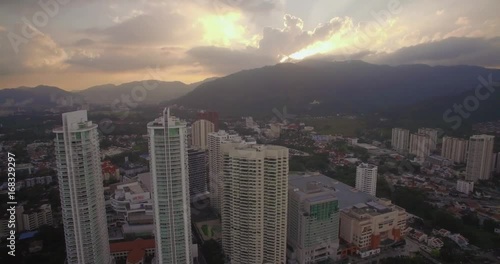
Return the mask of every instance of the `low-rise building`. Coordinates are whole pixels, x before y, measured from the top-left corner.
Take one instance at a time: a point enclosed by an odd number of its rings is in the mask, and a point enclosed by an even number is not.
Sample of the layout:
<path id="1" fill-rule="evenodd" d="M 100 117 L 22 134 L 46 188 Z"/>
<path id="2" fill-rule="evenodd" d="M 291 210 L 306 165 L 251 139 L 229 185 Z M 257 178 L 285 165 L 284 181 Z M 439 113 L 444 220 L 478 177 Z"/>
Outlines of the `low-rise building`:
<path id="1" fill-rule="evenodd" d="M 381 247 L 403 239 L 403 232 L 406 228 L 406 223 L 407 215 L 406 211 L 402 208 L 393 204 L 388 199 L 378 199 L 380 200 L 370 202 L 357 204 L 351 207 L 341 210 L 340 217 L 341 226 L 340 231 L 340 237 L 344 240 L 357 246 L 360 252 L 377 249 Z"/>
<path id="2" fill-rule="evenodd" d="M 456 187 L 457 191 L 465 194 L 468 195 L 474 191 L 474 182 L 472 181 L 459 180 L 457 181 L 457 185 Z"/>
<path id="3" fill-rule="evenodd" d="M 153 220 L 154 216 L 153 211 L 153 203 L 150 191 L 145 186 L 142 182 L 136 181 L 123 184 L 117 185 L 113 195 L 110 197 L 110 202 L 113 213 L 115 214 L 111 219 L 119 219 L 125 222 L 122 229 L 124 234 L 130 233 L 139 234 L 152 234 L 153 228 Z"/>
<path id="4" fill-rule="evenodd" d="M 17 223 L 17 227 L 19 232 L 25 231 L 29 231 L 38 229 L 42 225 L 53 225 L 53 218 L 51 206 L 50 204 L 42 204 L 41 206 L 34 208 L 25 210 L 24 206 L 21 205 L 16 207 Z"/>
<path id="5" fill-rule="evenodd" d="M 101 164 L 103 179 L 105 181 L 107 181 L 113 178 L 114 179 L 120 181 L 121 181 L 120 169 L 109 161 L 105 161 Z"/>
<path id="6" fill-rule="evenodd" d="M 110 248 L 111 256 L 115 258 L 115 260 L 126 260 L 126 264 L 144 264 L 147 256 L 153 256 L 155 252 L 155 240 L 151 239 L 145 240 L 140 238 L 132 241 L 113 243 L 110 244 Z"/>

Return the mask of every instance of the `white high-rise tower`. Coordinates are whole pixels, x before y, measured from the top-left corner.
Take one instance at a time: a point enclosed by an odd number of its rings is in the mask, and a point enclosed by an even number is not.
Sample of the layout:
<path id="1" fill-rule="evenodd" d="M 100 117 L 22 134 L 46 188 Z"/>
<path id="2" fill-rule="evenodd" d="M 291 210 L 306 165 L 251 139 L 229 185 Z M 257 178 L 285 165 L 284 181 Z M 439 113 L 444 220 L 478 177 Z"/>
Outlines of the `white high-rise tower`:
<path id="1" fill-rule="evenodd" d="M 191 237 L 191 230 L 189 184 L 187 138 L 186 123 L 170 115 L 169 110 L 165 109 L 162 117 L 158 118 L 147 125 L 148 129 L 151 173 L 153 182 L 154 212 L 155 237 L 156 247 L 155 257 L 158 264 L 189 264 L 193 262 L 192 258 L 191 249 L 192 242 Z"/>
<path id="2" fill-rule="evenodd" d="M 377 173 L 378 169 L 377 166 L 363 163 L 364 164 L 360 164 L 357 168 L 356 177 L 356 189 L 374 196 L 376 195 L 377 177 Z"/>
<path id="3" fill-rule="evenodd" d="M 97 125 L 88 120 L 86 110 L 65 113 L 62 115 L 63 127 L 52 130 L 56 134 L 55 143 L 55 150 L 63 221 L 66 247 L 67 263 L 82 264 L 103 264 L 111 263 L 109 241 L 106 218 L 99 145 Z"/>

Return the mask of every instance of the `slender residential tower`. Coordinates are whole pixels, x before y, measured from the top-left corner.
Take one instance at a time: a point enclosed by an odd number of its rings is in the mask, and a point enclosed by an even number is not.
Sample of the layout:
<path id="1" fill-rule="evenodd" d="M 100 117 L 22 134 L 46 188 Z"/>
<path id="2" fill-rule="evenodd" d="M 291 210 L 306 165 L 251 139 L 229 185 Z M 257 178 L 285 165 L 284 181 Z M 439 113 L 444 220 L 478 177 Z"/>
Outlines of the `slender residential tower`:
<path id="1" fill-rule="evenodd" d="M 104 264 L 111 263 L 110 251 L 105 209 L 105 203 L 103 191 L 103 186 L 97 125 L 88 120 L 86 109 L 62 114 L 63 127 L 52 130 L 56 134 L 55 143 L 55 150 L 63 221 L 66 247 L 67 263 L 76 264 Z"/>
<path id="2" fill-rule="evenodd" d="M 356 178 L 356 189 L 369 194 L 376 197 L 377 175 L 378 167 L 374 165 L 363 163 L 357 167 Z"/>
<path id="3" fill-rule="evenodd" d="M 186 123 L 170 115 L 168 109 L 165 109 L 162 117 L 158 118 L 152 122 L 148 123 L 148 128 L 150 159 L 150 165 L 153 184 L 154 210 L 155 239 L 156 245 L 155 257 L 158 264 L 192 264 L 191 244 L 192 246 L 191 234 L 190 205 L 189 187 L 187 139 Z"/>
<path id="4" fill-rule="evenodd" d="M 493 164 L 494 136 L 488 135 L 473 135 L 469 141 L 468 153 L 466 171 L 466 180 L 471 181 L 477 182 L 479 180 L 488 180 L 492 177 Z"/>
<path id="5" fill-rule="evenodd" d="M 239 143 L 230 143 L 221 145 L 221 150 L 223 154 L 223 181 L 224 187 L 222 203 L 222 242 L 224 251 L 230 258 L 232 264 L 263 263 L 286 264 L 287 203 L 288 185 L 288 149 L 284 147 L 265 145 L 250 145 Z"/>

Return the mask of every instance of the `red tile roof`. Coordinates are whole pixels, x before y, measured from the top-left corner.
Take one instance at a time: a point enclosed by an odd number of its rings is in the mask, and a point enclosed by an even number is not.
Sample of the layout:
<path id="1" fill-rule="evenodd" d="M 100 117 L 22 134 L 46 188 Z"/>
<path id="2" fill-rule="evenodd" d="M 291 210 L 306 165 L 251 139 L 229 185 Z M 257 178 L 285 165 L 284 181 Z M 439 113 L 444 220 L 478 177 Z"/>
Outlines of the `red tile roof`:
<path id="1" fill-rule="evenodd" d="M 137 263 L 142 260 L 143 260 L 147 249 L 155 248 L 155 243 L 154 239 L 150 239 L 146 240 L 140 238 L 133 241 L 113 243 L 110 244 L 110 249 L 111 253 L 114 253 L 126 251 L 128 252 L 127 259 L 127 263 Z"/>

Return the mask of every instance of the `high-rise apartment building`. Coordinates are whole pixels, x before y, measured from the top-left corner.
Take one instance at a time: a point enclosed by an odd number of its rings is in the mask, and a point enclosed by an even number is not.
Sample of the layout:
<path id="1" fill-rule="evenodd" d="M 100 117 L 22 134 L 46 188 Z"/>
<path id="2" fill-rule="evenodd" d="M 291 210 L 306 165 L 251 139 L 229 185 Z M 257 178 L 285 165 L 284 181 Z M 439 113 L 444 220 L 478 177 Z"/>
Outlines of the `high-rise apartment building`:
<path id="1" fill-rule="evenodd" d="M 196 121 L 191 125 L 191 146 L 199 149 L 206 150 L 208 144 L 207 140 L 208 134 L 213 132 L 215 131 L 215 127 L 213 123 L 207 120 L 201 119 Z"/>
<path id="2" fill-rule="evenodd" d="M 68 263 L 83 264 L 99 264 L 111 262 L 105 207 L 97 125 L 88 120 L 86 109 L 62 114 L 62 127 L 54 129 L 55 137 L 55 151 L 59 185 L 63 223 L 64 227 L 67 261 Z"/>
<path id="3" fill-rule="evenodd" d="M 468 141 L 464 139 L 449 137 L 443 137 L 441 156 L 450 160 L 456 163 L 465 163 L 466 159 L 467 149 L 468 145 Z"/>
<path id="4" fill-rule="evenodd" d="M 215 132 L 219 131 L 219 115 L 217 112 L 211 111 L 199 111 L 198 114 L 197 118 L 207 120 L 213 123 L 214 124 Z"/>
<path id="5" fill-rule="evenodd" d="M 208 159 L 207 155 L 207 151 L 199 149 L 189 149 L 188 152 L 189 177 L 189 182 L 190 196 L 193 197 L 202 194 L 206 194 L 208 191 L 207 182 L 208 184 L 208 172 L 207 163 Z"/>
<path id="6" fill-rule="evenodd" d="M 410 154 L 416 155 L 419 160 L 423 160 L 428 156 L 430 155 L 431 150 L 430 145 L 431 147 L 431 139 L 429 135 L 425 134 L 411 134 L 410 139 Z"/>
<path id="7" fill-rule="evenodd" d="M 394 149 L 401 152 L 407 152 L 409 148 L 410 133 L 409 130 L 400 128 L 393 128 L 392 131 L 392 142 L 391 140 L 392 148 Z"/>
<path id="8" fill-rule="evenodd" d="M 377 177 L 378 167 L 374 165 L 363 163 L 357 167 L 356 176 L 356 189 L 374 196 L 376 195 Z"/>
<path id="9" fill-rule="evenodd" d="M 438 138 L 438 131 L 437 129 L 429 128 L 422 128 L 418 129 L 418 134 L 425 134 L 429 136 L 430 140 L 430 151 L 432 151 L 436 150 L 437 146 Z"/>
<path id="10" fill-rule="evenodd" d="M 304 264 L 315 263 L 327 263 L 328 260 L 336 260 L 339 243 L 339 208 L 338 201 L 333 188 L 327 188 L 320 182 L 316 181 L 314 177 L 292 179 L 289 180 L 288 201 L 287 244 L 294 250 L 290 257 L 291 262 Z"/>
<path id="11" fill-rule="evenodd" d="M 25 210 L 24 206 L 20 205 L 16 207 L 17 223 L 18 232 L 26 231 L 27 230 L 29 231 L 37 229 L 43 225 L 53 225 L 53 217 L 51 208 L 51 204 L 43 204 L 38 207 L 32 208 Z"/>
<path id="12" fill-rule="evenodd" d="M 221 148 L 223 155 L 223 178 L 224 187 L 222 205 L 222 242 L 224 251 L 230 258 L 232 264 L 261 263 L 286 264 L 287 201 L 288 179 L 288 149 L 284 147 L 267 145 L 249 145 L 234 143 L 232 144 L 223 144 Z"/>
<path id="13" fill-rule="evenodd" d="M 479 180 L 489 180 L 492 174 L 492 169 L 494 141 L 494 136 L 486 135 L 475 135 L 470 138 L 469 143 L 467 159 L 466 176 L 466 180 L 475 182 Z"/>
<path id="14" fill-rule="evenodd" d="M 229 143 L 240 143 L 248 141 L 249 144 L 255 143 L 255 140 L 246 140 L 242 139 L 239 135 L 234 132 L 227 132 L 223 130 L 219 130 L 218 132 L 210 133 L 208 136 L 208 152 L 209 174 L 209 183 L 210 201 L 211 205 L 216 212 L 220 214 L 221 207 L 221 203 L 223 188 L 222 169 L 223 163 L 223 159 L 221 149 L 222 144 Z"/>
<path id="15" fill-rule="evenodd" d="M 164 109 L 163 116 L 147 124 L 149 140 L 150 166 L 152 176 L 155 235 L 156 248 L 155 257 L 158 264 L 186 264 L 193 263 L 191 249 L 192 242 L 191 237 L 191 230 L 188 163 L 187 138 L 186 123 L 169 114 L 169 109 Z"/>

